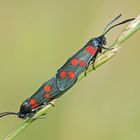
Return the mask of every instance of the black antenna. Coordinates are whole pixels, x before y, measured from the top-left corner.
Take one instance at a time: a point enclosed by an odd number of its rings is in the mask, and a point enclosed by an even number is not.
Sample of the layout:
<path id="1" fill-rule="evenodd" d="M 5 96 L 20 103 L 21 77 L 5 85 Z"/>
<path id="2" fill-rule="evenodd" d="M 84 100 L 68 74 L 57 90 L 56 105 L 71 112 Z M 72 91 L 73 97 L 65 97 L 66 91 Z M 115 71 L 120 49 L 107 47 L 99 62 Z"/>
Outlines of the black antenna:
<path id="1" fill-rule="evenodd" d="M 19 113 L 13 112 L 4 112 L 0 113 L 0 118 L 8 115 L 17 115 L 17 117 Z"/>
<path id="2" fill-rule="evenodd" d="M 119 15 L 111 19 L 111 20 L 106 26 L 103 32 L 103 34 L 107 31 L 109 26 L 123 15 L 121 14 L 119 14 Z"/>
<path id="3" fill-rule="evenodd" d="M 113 28 L 120 25 L 124 24 L 131 21 L 135 19 L 136 18 L 131 18 L 133 19 L 128 19 L 121 22 L 112 26 L 108 29 L 102 34 L 103 36 Z"/>

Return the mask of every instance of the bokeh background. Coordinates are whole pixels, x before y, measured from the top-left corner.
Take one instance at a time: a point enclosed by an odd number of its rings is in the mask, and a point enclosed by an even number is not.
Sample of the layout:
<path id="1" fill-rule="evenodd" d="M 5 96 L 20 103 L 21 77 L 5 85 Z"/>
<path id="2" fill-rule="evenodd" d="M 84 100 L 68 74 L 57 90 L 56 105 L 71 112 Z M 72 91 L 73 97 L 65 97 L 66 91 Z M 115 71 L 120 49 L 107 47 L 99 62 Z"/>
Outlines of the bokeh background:
<path id="1" fill-rule="evenodd" d="M 118 0 L 114 1 L 108 0 L 61 0 L 57 1 L 49 0 L 0 0 L 0 112 L 5 111 L 18 111 L 20 105 L 24 100 L 35 92 L 41 85 L 45 81 L 52 77 L 56 72 L 56 70 L 62 66 L 67 59 L 84 45 L 89 39 L 102 33 L 103 30 L 108 21 L 113 17 L 121 13 L 123 14 L 123 19 L 135 17 L 139 14 L 139 10 L 140 0 L 135 0 L 131 1 L 125 0 Z M 140 134 L 140 64 L 140 39 L 139 41 L 140 32 L 138 32 L 134 35 L 123 44 L 122 43 L 123 48 L 119 51 L 115 57 L 82 80 L 62 97 L 58 101 L 55 108 L 52 108 L 49 112 L 46 119 L 36 121 L 15 139 L 20 140 L 27 140 L 31 139 L 38 140 L 94 140 L 140 140 Z M 9 116 L 0 120 L 0 139 L 2 139 L 12 131 L 22 124 L 24 122 L 13 116 Z M 107 34 L 107 40 L 109 45 L 118 35 L 124 29 L 125 25 L 121 27 L 116 28 Z"/>

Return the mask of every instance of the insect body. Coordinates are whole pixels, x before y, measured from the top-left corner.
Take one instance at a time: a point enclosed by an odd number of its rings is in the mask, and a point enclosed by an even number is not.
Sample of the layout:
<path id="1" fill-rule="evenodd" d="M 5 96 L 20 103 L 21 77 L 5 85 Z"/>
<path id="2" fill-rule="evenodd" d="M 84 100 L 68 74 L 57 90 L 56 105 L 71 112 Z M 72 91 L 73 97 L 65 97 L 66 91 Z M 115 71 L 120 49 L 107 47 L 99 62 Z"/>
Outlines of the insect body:
<path id="1" fill-rule="evenodd" d="M 2 117 L 8 115 L 17 115 L 19 118 L 24 119 L 28 117 L 32 117 L 36 112 L 48 104 L 52 100 L 59 97 L 60 96 L 69 88 L 75 83 L 79 75 L 85 70 L 85 76 L 86 74 L 86 70 L 91 62 L 92 62 L 94 69 L 94 63 L 98 54 L 102 52 L 102 49 L 109 49 L 104 47 L 106 44 L 106 40 L 105 35 L 108 31 L 114 27 L 128 22 L 134 19 L 129 19 L 114 25 L 110 27 L 111 24 L 118 19 L 121 15 L 119 15 L 110 21 L 108 25 L 106 27 L 102 35 L 98 37 L 92 39 L 81 49 L 75 54 L 67 60 L 67 61 L 57 72 L 56 76 L 51 79 L 43 84 L 34 94 L 23 102 L 18 113 L 12 112 L 6 112 L 0 113 L 0 117 Z"/>
<path id="2" fill-rule="evenodd" d="M 54 76 L 53 78 L 43 84 L 33 95 L 24 101 L 20 107 L 20 109 L 18 113 L 10 112 L 8 112 L 0 113 L 0 117 L 2 117 L 6 115 L 14 114 L 18 116 L 19 118 L 26 119 L 27 117 L 31 117 L 39 110 L 48 104 L 49 104 L 49 102 L 55 98 L 57 98 L 57 96 L 61 96 L 59 95 L 63 92 L 59 90 L 56 85 L 56 79 Z"/>
<path id="3" fill-rule="evenodd" d="M 57 85 L 60 90 L 65 90 L 71 86 L 75 83 L 80 73 L 84 71 L 85 69 L 85 76 L 86 74 L 86 70 L 88 67 L 91 61 L 92 61 L 94 68 L 94 62 L 96 58 L 97 54 L 102 52 L 102 46 L 106 44 L 106 40 L 104 36 L 96 38 L 90 40 L 87 44 L 74 55 L 70 58 L 67 61 L 58 71 L 56 75 L 57 81 Z"/>
<path id="4" fill-rule="evenodd" d="M 86 70 L 91 62 L 94 69 L 94 63 L 98 54 L 102 52 L 102 49 L 106 50 L 110 48 L 108 48 L 103 47 L 106 45 L 106 41 L 105 34 L 111 29 L 116 26 L 123 24 L 132 20 L 134 19 L 128 19 L 124 21 L 114 25 L 110 28 L 108 27 L 122 15 L 119 15 L 111 20 L 105 29 L 102 35 L 98 37 L 92 39 L 81 49 L 75 54 L 67 60 L 65 64 L 58 70 L 56 75 L 57 81 L 57 85 L 60 90 L 63 91 L 71 87 L 76 81 L 78 77 L 81 73 L 81 72 L 85 71 L 85 76 L 86 74 Z"/>
<path id="5" fill-rule="evenodd" d="M 32 117 L 36 112 L 48 104 L 49 104 L 49 102 L 55 98 L 57 98 L 57 96 L 61 96 L 59 95 L 63 92 L 59 90 L 56 85 L 56 79 L 54 76 L 53 78 L 43 84 L 31 97 L 24 101 L 20 108 L 20 110 L 18 114 L 19 118 L 23 118 L 23 119 L 28 117 Z"/>

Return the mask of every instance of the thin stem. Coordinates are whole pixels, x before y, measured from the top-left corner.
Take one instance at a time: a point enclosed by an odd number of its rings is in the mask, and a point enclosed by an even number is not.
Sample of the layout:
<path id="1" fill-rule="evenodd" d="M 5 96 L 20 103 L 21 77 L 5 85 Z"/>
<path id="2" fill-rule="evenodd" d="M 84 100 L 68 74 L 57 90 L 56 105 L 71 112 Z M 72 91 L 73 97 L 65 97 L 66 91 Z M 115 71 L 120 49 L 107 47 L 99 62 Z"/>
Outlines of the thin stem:
<path id="1" fill-rule="evenodd" d="M 113 44 L 108 47 L 113 49 L 109 50 L 108 50 L 103 53 L 99 56 L 97 57 L 95 65 L 95 68 L 97 68 L 102 65 L 113 57 L 116 53 L 121 47 L 120 45 L 131 36 L 137 31 L 140 29 L 140 14 L 135 20 L 130 23 L 120 35 L 115 42 L 111 43 Z M 47 112 L 51 107 L 52 105 L 50 104 L 48 105 L 36 113 L 33 118 L 30 118 L 26 120 L 25 121 L 20 127 L 15 130 L 4 139 L 5 140 L 12 140 L 19 134 L 27 127 L 32 124 L 35 120 L 38 120 L 35 118 L 38 118 L 42 116 L 42 115 L 47 113 Z M 80 80 L 84 78 L 84 72 L 80 74 L 76 83 L 80 81 Z M 87 74 L 91 72 L 92 70 L 93 72 L 93 69 L 91 65 L 90 65 L 87 70 Z M 54 104 L 57 100 L 57 98 L 50 103 Z"/>

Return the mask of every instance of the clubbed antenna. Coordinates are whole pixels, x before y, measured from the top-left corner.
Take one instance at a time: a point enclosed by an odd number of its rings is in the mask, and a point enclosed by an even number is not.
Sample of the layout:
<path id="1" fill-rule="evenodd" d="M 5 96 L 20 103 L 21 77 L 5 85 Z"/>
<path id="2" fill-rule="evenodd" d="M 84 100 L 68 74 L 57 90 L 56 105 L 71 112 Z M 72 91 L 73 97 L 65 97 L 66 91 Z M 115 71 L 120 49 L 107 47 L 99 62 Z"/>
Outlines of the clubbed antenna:
<path id="1" fill-rule="evenodd" d="M 0 118 L 8 115 L 17 115 L 18 117 L 18 113 L 14 112 L 4 112 L 0 113 Z"/>
<path id="2" fill-rule="evenodd" d="M 103 32 L 103 34 L 106 32 L 108 27 L 114 22 L 122 16 L 122 14 L 119 14 L 119 15 L 115 17 L 112 19 L 111 20 L 106 26 Z"/>
<path id="3" fill-rule="evenodd" d="M 107 25 L 104 30 L 102 35 L 104 36 L 105 34 L 113 28 L 120 25 L 124 24 L 131 21 L 135 19 L 135 18 L 125 20 L 110 27 L 109 26 L 114 22 L 121 17 L 121 14 L 117 16 L 112 19 Z"/>

